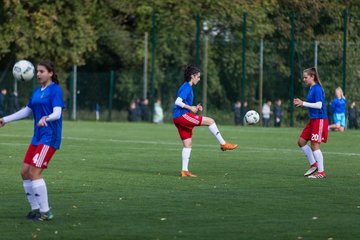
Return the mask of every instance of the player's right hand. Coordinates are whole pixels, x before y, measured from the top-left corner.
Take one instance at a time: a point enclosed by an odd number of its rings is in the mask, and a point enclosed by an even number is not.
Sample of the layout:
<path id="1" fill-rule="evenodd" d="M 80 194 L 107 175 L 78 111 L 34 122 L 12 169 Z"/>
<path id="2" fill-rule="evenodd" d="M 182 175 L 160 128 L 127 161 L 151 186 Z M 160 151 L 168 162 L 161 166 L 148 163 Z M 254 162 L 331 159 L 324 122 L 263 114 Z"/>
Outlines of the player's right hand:
<path id="1" fill-rule="evenodd" d="M 198 110 L 197 106 L 191 106 L 190 109 L 191 112 L 196 113 L 198 112 Z"/>
<path id="2" fill-rule="evenodd" d="M 303 105 L 303 101 L 301 99 L 297 98 L 296 97 L 293 101 L 293 104 L 298 107 L 302 106 Z"/>
<path id="3" fill-rule="evenodd" d="M 5 122 L 3 118 L 0 118 L 0 128 L 4 126 L 5 124 Z"/>

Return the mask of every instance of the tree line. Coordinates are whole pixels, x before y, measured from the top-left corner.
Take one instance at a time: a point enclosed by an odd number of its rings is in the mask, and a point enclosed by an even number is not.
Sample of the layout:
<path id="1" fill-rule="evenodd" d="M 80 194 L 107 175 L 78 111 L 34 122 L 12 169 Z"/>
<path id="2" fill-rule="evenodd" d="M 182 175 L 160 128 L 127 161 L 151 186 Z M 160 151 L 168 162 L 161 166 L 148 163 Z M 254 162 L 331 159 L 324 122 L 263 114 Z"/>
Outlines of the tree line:
<path id="1" fill-rule="evenodd" d="M 156 73 L 154 87 L 156 97 L 162 98 L 165 105 L 171 106 L 178 86 L 183 82 L 182 69 L 188 63 L 196 64 L 196 50 L 200 47 L 200 68 L 204 67 L 204 47 L 205 35 L 209 41 L 207 66 L 209 107 L 230 110 L 234 102 L 240 98 L 241 92 L 243 34 L 243 14 L 247 12 L 246 72 L 245 97 L 252 106 L 258 102 L 259 56 L 259 41 L 264 39 L 264 99 L 278 99 L 289 100 L 291 14 L 295 14 L 296 61 L 295 76 L 295 94 L 300 97 L 304 96 L 304 88 L 301 77 L 302 70 L 314 65 L 314 42 L 319 41 L 319 72 L 328 96 L 332 96 L 336 86 L 341 86 L 342 76 L 342 53 L 344 34 L 344 11 L 348 11 L 347 24 L 347 39 L 349 43 L 347 58 L 347 80 L 348 96 L 354 99 L 359 96 L 360 90 L 358 82 L 360 74 L 358 55 L 359 50 L 360 1 L 327 0 L 323 1 L 269 0 L 258 1 L 232 0 L 213 1 L 209 0 L 189 0 L 183 1 L 171 0 L 133 1 L 121 0 L 117 1 L 105 0 L 50 0 L 46 1 L 2 0 L 0 6 L 0 61 L 1 71 L 10 71 L 14 62 L 19 59 L 28 59 L 35 63 L 45 58 L 55 62 L 64 86 L 68 88 L 68 80 L 73 65 L 77 65 L 80 72 L 99 72 L 116 71 L 117 77 L 114 95 L 114 108 L 125 109 L 133 99 L 142 97 L 142 85 L 144 49 L 144 33 L 149 32 L 149 63 L 155 55 L 154 68 Z M 200 17 L 200 45 L 196 44 L 197 18 Z M 152 20 L 156 16 L 156 39 L 152 38 L 154 24 Z M 108 97 L 93 100 L 106 105 Z M 94 103 L 79 102 L 85 108 L 94 106 Z M 156 42 L 155 54 L 151 55 L 151 48 Z M 196 90 L 201 96 L 201 86 Z M 2 78 L 0 84 L 7 80 Z"/>

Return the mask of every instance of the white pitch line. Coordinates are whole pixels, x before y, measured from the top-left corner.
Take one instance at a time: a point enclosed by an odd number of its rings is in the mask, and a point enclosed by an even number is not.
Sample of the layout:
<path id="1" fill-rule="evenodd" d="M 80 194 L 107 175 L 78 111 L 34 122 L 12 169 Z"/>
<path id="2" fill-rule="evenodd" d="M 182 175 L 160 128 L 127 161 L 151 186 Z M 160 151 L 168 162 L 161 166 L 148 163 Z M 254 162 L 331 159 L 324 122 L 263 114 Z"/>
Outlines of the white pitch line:
<path id="1" fill-rule="evenodd" d="M 157 145 L 161 145 L 182 146 L 180 141 L 176 142 L 164 141 L 150 141 L 138 140 L 116 139 L 93 138 L 73 137 L 64 137 L 61 139 L 66 140 L 82 141 L 105 142 L 128 143 L 144 144 Z M 295 149 L 275 148 L 257 147 L 253 147 L 239 146 L 240 151 L 242 150 L 248 152 L 268 152 L 291 153 L 301 153 L 300 149 L 294 148 Z M 324 154 L 329 155 L 357 156 L 360 156 L 360 153 L 348 152 L 343 152 L 323 151 Z M 196 144 L 196 147 L 202 147 L 211 148 L 218 145 L 212 144 Z M 25 136 L 21 135 L 1 135 L 4 137 L 14 137 L 25 138 Z M 18 144 L 8 143 L 0 143 L 2 145 L 18 145 Z M 29 145 L 27 144 L 19 144 L 20 145 Z M 27 135 L 26 138 L 29 138 Z"/>

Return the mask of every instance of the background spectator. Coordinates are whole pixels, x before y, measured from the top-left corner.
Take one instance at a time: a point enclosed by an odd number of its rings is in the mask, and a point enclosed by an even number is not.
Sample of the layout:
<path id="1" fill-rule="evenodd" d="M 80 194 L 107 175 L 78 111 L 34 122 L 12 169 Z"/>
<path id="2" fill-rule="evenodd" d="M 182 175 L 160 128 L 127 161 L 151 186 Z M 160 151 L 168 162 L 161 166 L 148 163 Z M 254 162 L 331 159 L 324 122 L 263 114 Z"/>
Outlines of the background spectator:
<path id="1" fill-rule="evenodd" d="M 242 125 L 242 121 L 241 108 L 241 103 L 238 99 L 234 105 L 234 121 L 235 125 Z"/>
<path id="2" fill-rule="evenodd" d="M 279 127 L 281 126 L 282 114 L 282 110 L 281 108 L 282 102 L 279 98 L 275 103 L 273 112 L 274 114 L 274 125 L 275 127 Z"/>
<path id="3" fill-rule="evenodd" d="M 136 103 L 133 101 L 132 101 L 129 106 L 128 111 L 128 120 L 129 122 L 133 122 L 137 121 L 137 117 L 136 114 L 137 116 L 136 109 Z"/>
<path id="4" fill-rule="evenodd" d="M 348 117 L 349 125 L 349 129 L 356 128 L 354 129 L 358 129 L 357 116 L 357 110 L 355 101 L 352 101 L 350 107 L 348 109 Z"/>
<path id="5" fill-rule="evenodd" d="M 263 105 L 262 112 L 263 126 L 265 127 L 269 127 L 270 118 L 271 110 L 271 104 L 272 104 L 270 100 L 269 100 Z"/>
<path id="6" fill-rule="evenodd" d="M 6 111 L 5 106 L 6 106 L 6 102 L 5 98 L 6 98 L 7 91 L 6 89 L 2 89 L 0 93 L 0 117 L 2 117 L 6 115 Z"/>
<path id="7" fill-rule="evenodd" d="M 19 110 L 18 99 L 18 93 L 15 91 L 10 94 L 9 112 L 11 114 L 17 112 Z"/>
<path id="8" fill-rule="evenodd" d="M 163 110 L 161 104 L 161 100 L 159 99 L 158 98 L 154 105 L 154 113 L 153 122 L 156 123 L 163 123 L 164 113 L 163 115 Z"/>
<path id="9" fill-rule="evenodd" d="M 145 122 L 148 122 L 150 120 L 149 103 L 148 99 L 146 97 L 141 103 L 141 120 Z"/>

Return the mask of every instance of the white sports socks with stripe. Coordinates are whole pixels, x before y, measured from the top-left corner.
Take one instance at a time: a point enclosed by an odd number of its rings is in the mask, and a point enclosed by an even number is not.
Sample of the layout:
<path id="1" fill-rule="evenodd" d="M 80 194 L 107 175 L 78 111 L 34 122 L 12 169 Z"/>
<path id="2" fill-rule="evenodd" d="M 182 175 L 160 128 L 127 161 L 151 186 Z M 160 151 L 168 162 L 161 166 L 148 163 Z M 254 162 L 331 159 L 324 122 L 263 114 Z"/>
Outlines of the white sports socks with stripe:
<path id="1" fill-rule="evenodd" d="M 33 189 L 32 185 L 32 181 L 30 180 L 23 180 L 23 185 L 26 196 L 27 199 L 30 205 L 32 210 L 40 209 L 40 207 L 36 199 Z"/>
<path id="2" fill-rule="evenodd" d="M 306 144 L 305 146 L 301 147 L 302 150 L 306 156 L 308 160 L 310 165 L 312 165 L 316 162 L 314 157 L 313 152 L 310 147 L 310 146 Z"/>
<path id="3" fill-rule="evenodd" d="M 48 202 L 48 197 L 46 184 L 43 178 L 31 181 L 32 182 L 32 186 L 35 197 L 40 207 L 40 212 L 47 212 L 50 210 Z"/>
<path id="4" fill-rule="evenodd" d="M 182 151 L 182 170 L 184 171 L 188 171 L 188 166 L 191 152 L 191 148 L 186 148 L 184 147 Z"/>
<path id="5" fill-rule="evenodd" d="M 211 133 L 214 135 L 221 145 L 225 144 L 226 143 L 224 139 L 222 137 L 217 127 L 216 123 L 214 123 L 208 127 Z"/>
<path id="6" fill-rule="evenodd" d="M 315 159 L 317 163 L 318 168 L 318 172 L 323 172 L 324 170 L 324 166 L 323 155 L 320 149 L 313 151 L 313 154 Z"/>

